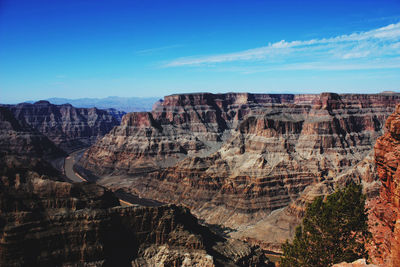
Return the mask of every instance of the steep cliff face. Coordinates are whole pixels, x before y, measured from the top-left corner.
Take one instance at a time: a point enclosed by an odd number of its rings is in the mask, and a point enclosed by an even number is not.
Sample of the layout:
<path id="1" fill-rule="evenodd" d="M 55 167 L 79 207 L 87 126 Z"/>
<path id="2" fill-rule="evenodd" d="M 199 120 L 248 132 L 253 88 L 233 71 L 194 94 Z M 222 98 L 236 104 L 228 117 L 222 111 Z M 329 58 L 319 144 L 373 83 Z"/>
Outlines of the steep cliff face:
<path id="1" fill-rule="evenodd" d="M 17 154 L 22 156 L 25 155 L 40 157 L 55 155 L 62 153 L 49 139 L 42 134 L 36 131 L 26 123 L 23 121 L 18 121 L 13 115 L 9 109 L 0 106 L 0 155 Z"/>
<path id="2" fill-rule="evenodd" d="M 120 123 L 122 119 L 122 117 L 127 113 L 123 111 L 122 111 L 112 108 L 106 108 L 108 109 L 104 109 L 107 113 L 111 115 Z"/>
<path id="3" fill-rule="evenodd" d="M 121 189 L 149 198 L 172 203 L 182 203 L 190 207 L 194 213 L 211 224 L 219 224 L 239 230 L 232 235 L 250 239 L 262 239 L 270 248 L 287 238 L 303 209 L 304 203 L 315 195 L 329 193 L 337 182 L 344 182 L 349 179 L 362 179 L 371 194 L 376 193 L 376 175 L 365 163 L 371 160 L 371 151 L 377 137 L 382 134 L 383 123 L 400 99 L 400 95 L 340 95 L 329 93 L 317 95 L 263 95 L 230 93 L 232 94 L 193 94 L 168 96 L 155 105 L 152 113 L 132 113 L 125 115 L 120 126 L 115 128 L 90 148 L 81 160 L 80 165 L 101 177 L 99 182 L 113 190 Z M 264 229 L 275 231 L 277 235 L 266 234 Z M 359 178 L 360 173 L 366 174 Z"/>
<path id="4" fill-rule="evenodd" d="M 65 156 L 65 152 L 57 147 L 45 136 L 33 129 L 23 121 L 21 122 L 15 119 L 15 118 L 9 109 L 0 106 L 0 175 L 8 175 L 13 176 L 17 173 L 25 173 L 30 171 L 34 171 L 41 174 L 47 173 L 48 174 L 58 175 L 59 174 L 51 165 L 47 160 L 49 160 Z"/>
<path id="5" fill-rule="evenodd" d="M 399 166 L 400 162 L 400 105 L 398 105 L 394 113 L 390 115 L 386 122 L 386 131 L 384 135 L 377 140 L 375 147 L 375 157 L 378 174 L 382 184 L 380 195 L 379 197 L 370 201 L 369 206 L 370 210 L 371 231 L 373 235 L 373 241 L 370 248 L 372 258 L 375 262 L 389 266 L 400 266 L 400 170 Z"/>
<path id="6" fill-rule="evenodd" d="M 93 108 L 75 108 L 69 104 L 59 105 L 55 105 L 51 104 L 47 101 L 40 101 L 33 104 L 24 103 L 8 107 L 12 112 L 17 120 L 26 122 L 31 127 L 49 138 L 53 142 L 61 148 L 68 152 L 80 148 L 89 146 L 99 138 L 107 133 L 115 126 L 119 124 L 119 121 L 116 117 L 123 114 L 116 112 L 110 113 L 106 111 Z"/>

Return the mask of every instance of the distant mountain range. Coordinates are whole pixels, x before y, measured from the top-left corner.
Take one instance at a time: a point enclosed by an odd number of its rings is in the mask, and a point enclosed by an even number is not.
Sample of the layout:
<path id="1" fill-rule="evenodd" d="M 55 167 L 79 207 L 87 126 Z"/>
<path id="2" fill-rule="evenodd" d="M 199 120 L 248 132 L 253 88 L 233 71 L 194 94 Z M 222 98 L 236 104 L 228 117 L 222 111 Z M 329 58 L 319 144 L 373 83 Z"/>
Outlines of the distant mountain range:
<path id="1" fill-rule="evenodd" d="M 64 104 L 68 103 L 76 107 L 86 108 L 95 107 L 101 109 L 108 109 L 112 108 L 118 110 L 126 112 L 151 111 L 153 104 L 160 99 L 156 97 L 140 98 L 142 97 L 123 97 L 112 96 L 105 98 L 81 98 L 77 99 L 57 98 L 50 98 L 45 100 L 57 105 Z"/>

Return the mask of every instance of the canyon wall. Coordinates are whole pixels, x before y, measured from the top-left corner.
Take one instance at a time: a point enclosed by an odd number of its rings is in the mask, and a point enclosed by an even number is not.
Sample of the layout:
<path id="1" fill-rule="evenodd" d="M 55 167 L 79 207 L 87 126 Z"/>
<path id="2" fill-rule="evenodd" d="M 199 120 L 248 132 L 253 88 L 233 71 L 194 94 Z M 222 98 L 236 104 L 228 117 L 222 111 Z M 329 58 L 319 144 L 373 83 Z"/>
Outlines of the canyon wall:
<path id="1" fill-rule="evenodd" d="M 386 122 L 386 131 L 384 135 L 377 140 L 375 147 L 375 158 L 377 170 L 382 185 L 379 197 L 371 200 L 368 204 L 370 211 L 370 226 L 373 237 L 370 248 L 371 259 L 375 262 L 387 266 L 400 266 L 400 170 L 399 166 L 400 162 L 400 105 L 398 105 L 394 113 L 390 115 Z"/>
<path id="2" fill-rule="evenodd" d="M 55 105 L 51 104 L 47 101 L 40 101 L 33 104 L 23 103 L 16 105 L 5 106 L 10 109 L 18 121 L 23 121 L 34 129 L 46 136 L 59 147 L 68 152 L 89 146 L 94 143 L 97 139 L 110 131 L 114 126 L 118 125 L 120 121 L 119 117 L 124 114 L 113 110 L 109 111 L 101 110 L 94 108 L 76 108 L 69 104 L 59 105 Z"/>
<path id="3" fill-rule="evenodd" d="M 59 148 L 45 136 L 31 127 L 24 121 L 18 121 L 9 109 L 0 106 L 0 175 L 14 176 L 17 172 L 21 173 L 25 173 L 30 171 L 34 171 L 41 174 L 43 173 L 60 174 L 57 170 L 53 168 L 49 161 L 55 158 L 61 158 L 66 156 L 65 152 Z"/>
<path id="4" fill-rule="evenodd" d="M 400 98 L 398 94 L 383 94 L 367 95 L 322 93 L 318 95 L 264 94 L 235 93 L 221 94 L 200 94 L 169 95 L 155 105 L 152 112 L 130 113 L 124 116 L 120 126 L 116 127 L 91 147 L 81 159 L 80 165 L 99 178 L 99 183 L 113 190 L 121 190 L 144 197 L 166 202 L 186 205 L 200 218 L 211 224 L 222 225 L 231 231 L 233 236 L 260 243 L 271 249 L 279 250 L 280 244 L 288 237 L 304 211 L 304 204 L 317 195 L 331 193 L 337 183 L 345 183 L 350 179 L 362 181 L 369 195 L 376 195 L 379 187 L 373 163 L 373 146 L 377 138 L 381 135 L 384 122 L 393 111 Z"/>

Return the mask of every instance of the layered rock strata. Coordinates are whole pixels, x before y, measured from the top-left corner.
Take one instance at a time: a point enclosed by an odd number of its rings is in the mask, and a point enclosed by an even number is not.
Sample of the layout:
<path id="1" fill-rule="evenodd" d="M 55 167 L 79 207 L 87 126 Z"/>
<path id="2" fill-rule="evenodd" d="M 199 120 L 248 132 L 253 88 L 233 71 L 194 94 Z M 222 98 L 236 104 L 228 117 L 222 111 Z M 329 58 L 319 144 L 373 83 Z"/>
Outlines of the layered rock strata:
<path id="1" fill-rule="evenodd" d="M 400 105 L 398 105 L 394 113 L 386 120 L 386 131 L 384 135 L 377 140 L 375 147 L 375 157 L 378 174 L 382 184 L 380 195 L 378 198 L 371 200 L 369 204 L 370 212 L 369 221 L 370 219 L 370 226 L 373 237 L 370 248 L 371 259 L 375 262 L 387 266 L 400 266 L 400 166 Z"/>
<path id="2" fill-rule="evenodd" d="M 120 112 L 100 110 L 95 108 L 76 108 L 69 104 L 59 105 L 55 105 L 51 104 L 47 101 L 40 101 L 33 104 L 24 103 L 8 106 L 18 121 L 23 121 L 37 131 L 48 137 L 53 142 L 58 146 L 68 152 L 81 148 L 89 146 L 95 142 L 98 138 L 106 134 L 115 126 L 119 124 L 120 120 L 118 117 L 124 114 Z"/>
<path id="3" fill-rule="evenodd" d="M 13 176 L 16 172 L 23 173 L 34 171 L 38 173 L 44 173 L 56 175 L 59 174 L 57 170 L 53 168 L 49 161 L 55 158 L 65 157 L 65 152 L 54 145 L 47 137 L 31 128 L 30 126 L 23 121 L 17 121 L 9 109 L 0 106 L 0 175 L 9 175 Z"/>
<path id="4" fill-rule="evenodd" d="M 0 106 L 0 151 L 1 155 L 17 154 L 21 156 L 25 155 L 39 157 L 44 157 L 53 155 L 57 156 L 62 152 L 45 136 L 39 132 L 36 131 L 24 121 L 20 121 L 16 119 L 9 109 Z"/>
<path id="5" fill-rule="evenodd" d="M 376 177 L 373 167 L 369 167 L 372 149 L 377 137 L 381 135 L 384 122 L 400 99 L 398 94 L 361 95 L 324 93 L 319 95 L 276 95 L 239 93 L 221 94 L 202 94 L 170 95 L 155 105 L 151 113 L 130 113 L 124 116 L 120 126 L 116 127 L 89 149 L 79 163 L 89 171 L 100 177 L 99 183 L 114 190 L 122 190 L 164 202 L 181 203 L 190 207 L 193 212 L 208 223 L 235 229 L 233 236 L 261 240 L 269 247 L 280 247 L 279 243 L 285 240 L 301 215 L 305 203 L 315 195 L 330 193 L 337 182 L 344 183 L 350 179 L 362 180 L 371 195 L 376 194 Z"/>
<path id="6" fill-rule="evenodd" d="M 112 192 L 98 185 L 89 183 L 72 183 L 62 182 L 63 178 L 45 159 L 62 152 L 46 137 L 34 130 L 23 122 L 18 122 L 9 110 L 0 107 L 0 266 L 178 266 L 266 266 L 268 262 L 259 248 L 248 246 L 244 242 L 224 239 L 209 231 L 206 227 L 199 225 L 196 218 L 185 208 L 169 205 L 154 207 L 121 207 L 118 200 Z"/>
<path id="7" fill-rule="evenodd" d="M 247 245 L 240 241 L 228 241 L 217 236 L 198 224 L 196 218 L 186 209 L 175 206 L 147 207 L 117 207 L 119 201 L 112 193 L 97 185 L 84 183 L 72 184 L 47 180 L 42 177 L 30 176 L 25 183 L 3 177 L 1 185 L 0 202 L 1 213 L 0 218 L 0 265 L 5 266 L 172 266 L 267 266 L 261 250 Z"/>

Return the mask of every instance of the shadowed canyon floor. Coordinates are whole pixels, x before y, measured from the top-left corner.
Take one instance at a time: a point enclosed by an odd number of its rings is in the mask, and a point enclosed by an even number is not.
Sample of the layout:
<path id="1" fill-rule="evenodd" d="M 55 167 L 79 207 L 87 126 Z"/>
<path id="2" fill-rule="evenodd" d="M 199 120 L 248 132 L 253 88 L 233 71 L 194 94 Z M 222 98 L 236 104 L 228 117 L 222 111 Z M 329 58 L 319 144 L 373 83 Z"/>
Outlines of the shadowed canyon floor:
<path id="1" fill-rule="evenodd" d="M 231 231 L 232 236 L 260 244 L 269 249 L 279 251 L 281 243 L 290 236 L 302 215 L 305 203 L 317 196 L 331 193 L 337 183 L 345 183 L 350 179 L 362 181 L 368 196 L 376 196 L 379 190 L 373 156 L 373 146 L 376 140 L 383 132 L 384 121 L 393 111 L 400 98 L 399 94 L 384 94 L 364 95 L 323 93 L 318 95 L 278 95 L 238 93 L 220 94 L 202 94 L 169 95 L 153 107 L 153 112 L 130 113 L 124 116 L 121 123 L 86 151 L 79 163 L 81 170 L 86 169 L 86 175 L 98 178 L 98 183 L 114 191 L 124 192 L 168 203 L 183 204 L 190 208 L 194 214 L 209 224 L 218 225 Z"/>

